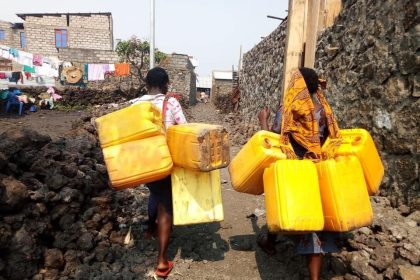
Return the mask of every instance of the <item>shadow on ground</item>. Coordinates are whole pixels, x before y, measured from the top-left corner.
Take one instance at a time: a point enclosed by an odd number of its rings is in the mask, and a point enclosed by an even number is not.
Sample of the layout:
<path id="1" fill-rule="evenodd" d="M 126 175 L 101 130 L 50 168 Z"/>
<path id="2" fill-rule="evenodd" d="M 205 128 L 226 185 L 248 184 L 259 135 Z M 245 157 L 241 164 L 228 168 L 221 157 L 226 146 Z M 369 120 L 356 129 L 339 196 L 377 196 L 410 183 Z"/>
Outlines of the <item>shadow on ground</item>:
<path id="1" fill-rule="evenodd" d="M 180 258 L 185 260 L 202 261 L 204 260 L 209 261 L 218 261 L 224 259 L 224 254 L 229 250 L 229 246 L 227 242 L 221 238 L 220 234 L 216 232 L 220 229 L 220 223 L 212 223 L 208 224 L 183 226 L 175 226 L 171 238 L 171 242 L 169 248 L 169 259 L 174 259 L 178 253 Z"/>
<path id="2" fill-rule="evenodd" d="M 262 280 L 283 279 L 294 280 L 309 279 L 306 263 L 306 259 L 304 256 L 296 254 L 295 245 L 291 238 L 278 234 L 276 244 L 276 254 L 272 256 L 265 253 L 257 244 L 258 237 L 263 234 L 267 233 L 267 226 L 259 227 L 257 223 L 257 217 L 251 217 L 250 220 L 252 224 L 255 234 L 241 235 L 231 236 L 229 239 L 230 248 L 233 250 L 244 251 L 255 251 L 255 256 L 258 270 Z M 325 255 L 323 263 L 321 279 L 330 279 L 338 274 L 332 270 L 332 264 L 336 259 L 330 255 Z"/>

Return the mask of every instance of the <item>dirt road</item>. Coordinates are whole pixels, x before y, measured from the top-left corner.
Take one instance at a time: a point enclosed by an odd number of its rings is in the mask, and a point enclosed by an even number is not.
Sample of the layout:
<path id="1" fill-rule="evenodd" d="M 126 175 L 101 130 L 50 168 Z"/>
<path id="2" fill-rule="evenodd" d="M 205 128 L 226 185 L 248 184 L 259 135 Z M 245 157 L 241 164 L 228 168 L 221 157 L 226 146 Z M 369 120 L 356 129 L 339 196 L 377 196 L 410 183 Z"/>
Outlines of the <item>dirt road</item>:
<path id="1" fill-rule="evenodd" d="M 175 267 L 173 273 L 168 279 L 261 279 L 265 280 L 272 279 L 305 279 L 307 274 L 304 257 L 295 255 L 292 242 L 279 236 L 277 248 L 278 252 L 275 256 L 269 256 L 259 249 L 256 243 L 257 235 L 265 223 L 265 216 L 261 215 L 265 209 L 264 196 L 256 196 L 239 193 L 232 189 L 228 172 L 226 168 L 222 170 L 222 190 L 225 218 L 224 222 L 205 225 L 175 227 L 170 248 L 171 255 L 175 260 Z M 200 104 L 190 109 L 190 122 L 199 122 L 219 124 L 223 124 L 221 115 L 216 111 L 212 104 Z M 233 157 L 241 147 L 232 146 L 231 151 Z M 330 279 L 331 275 L 325 275 L 326 279 Z"/>

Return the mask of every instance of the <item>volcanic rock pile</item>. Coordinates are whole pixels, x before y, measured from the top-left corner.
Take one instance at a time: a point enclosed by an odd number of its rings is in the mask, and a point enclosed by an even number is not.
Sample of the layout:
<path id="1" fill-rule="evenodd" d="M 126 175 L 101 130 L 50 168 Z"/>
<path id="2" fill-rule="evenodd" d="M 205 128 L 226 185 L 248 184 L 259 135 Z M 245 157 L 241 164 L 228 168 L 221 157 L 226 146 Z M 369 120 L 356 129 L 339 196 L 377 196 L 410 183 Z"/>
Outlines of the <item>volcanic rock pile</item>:
<path id="1" fill-rule="evenodd" d="M 106 170 L 96 136 L 84 129 L 78 129 L 70 132 L 66 137 L 54 142 L 48 137 L 29 130 L 10 130 L 0 135 L 0 221 L 0 279 L 66 279 L 70 276 L 75 279 L 91 279 L 96 276 L 109 277 L 105 279 L 118 279 L 117 275 L 124 274 L 126 279 L 138 279 L 139 272 L 142 276 L 149 265 L 139 254 L 153 254 L 152 249 L 140 251 L 129 249 L 133 244 L 133 232 L 139 232 L 140 222 L 146 219 L 147 192 L 142 188 L 116 192 L 109 187 Z M 133 225 L 133 230 L 129 232 L 130 225 Z"/>

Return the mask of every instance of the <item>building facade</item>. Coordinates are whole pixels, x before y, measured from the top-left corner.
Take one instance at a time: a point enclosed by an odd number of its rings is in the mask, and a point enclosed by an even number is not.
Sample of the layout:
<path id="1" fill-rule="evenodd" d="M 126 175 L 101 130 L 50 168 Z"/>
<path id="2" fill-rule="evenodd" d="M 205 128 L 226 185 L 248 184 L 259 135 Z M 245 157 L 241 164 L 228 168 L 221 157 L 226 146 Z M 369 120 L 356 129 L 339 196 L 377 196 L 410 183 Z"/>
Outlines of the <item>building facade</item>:
<path id="1" fill-rule="evenodd" d="M 113 23 L 111 13 L 45 13 L 41 14 L 16 14 L 25 22 L 16 24 L 0 21 L 0 44 L 26 51 L 35 54 L 58 57 L 61 60 L 90 63 L 109 63 L 116 62 L 118 58 L 116 54 L 113 50 L 114 46 L 113 41 Z"/>
<path id="2" fill-rule="evenodd" d="M 158 65 L 167 71 L 170 79 L 169 91 L 177 93 L 182 99 L 190 105 L 195 105 L 196 101 L 196 95 L 197 91 L 196 84 L 196 80 L 197 78 L 194 70 L 194 66 L 190 59 L 189 55 L 182 54 L 178 54 L 174 53 L 169 55 Z"/>

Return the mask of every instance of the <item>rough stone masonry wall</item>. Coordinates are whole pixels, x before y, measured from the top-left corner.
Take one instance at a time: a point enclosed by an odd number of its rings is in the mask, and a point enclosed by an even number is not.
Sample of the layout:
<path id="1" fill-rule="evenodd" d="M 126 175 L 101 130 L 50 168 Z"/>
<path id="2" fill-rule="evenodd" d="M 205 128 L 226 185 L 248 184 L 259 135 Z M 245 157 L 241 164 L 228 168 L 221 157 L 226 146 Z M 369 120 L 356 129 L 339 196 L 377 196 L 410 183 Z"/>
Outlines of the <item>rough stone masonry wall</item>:
<path id="1" fill-rule="evenodd" d="M 190 103 L 190 96 L 196 96 L 196 75 L 194 71 L 194 68 L 189 60 L 189 58 L 187 55 L 179 54 L 171 54 L 166 57 L 167 58 L 158 65 L 165 69 L 168 73 L 170 81 L 169 91 L 177 93 L 185 102 Z"/>
<path id="2" fill-rule="evenodd" d="M 70 15 L 68 26 L 66 14 L 60 16 L 45 16 L 39 17 L 31 16 L 27 16 L 24 24 L 26 33 L 27 45 L 27 52 L 38 53 L 43 55 L 56 56 L 58 51 L 55 45 L 55 29 L 68 29 L 68 48 L 80 48 L 100 50 L 113 50 L 112 35 L 112 30 L 111 17 L 106 15 L 76 16 Z"/>
<path id="3" fill-rule="evenodd" d="M 215 104 L 216 108 L 220 110 L 221 112 L 226 113 L 232 112 L 233 108 L 231 101 L 232 89 L 232 80 L 227 80 L 215 79 L 213 78 L 212 84 L 211 99 L 214 104 Z"/>
<path id="4" fill-rule="evenodd" d="M 319 41 L 317 56 L 318 67 L 329 82 L 329 99 L 334 107 L 338 119 L 342 128 L 360 127 L 365 128 L 371 132 L 380 151 L 386 167 L 386 174 L 382 187 L 381 194 L 389 197 L 394 206 L 405 204 L 420 209 L 419 167 L 420 159 L 420 103 L 419 78 L 418 34 L 420 19 L 418 12 L 420 3 L 414 0 L 396 0 L 378 1 L 354 0 L 345 2 L 343 10 L 333 27 L 322 35 Z"/>
<path id="5" fill-rule="evenodd" d="M 254 129 L 258 125 L 257 113 L 265 106 L 269 106 L 273 113 L 278 107 L 281 91 L 283 75 L 284 43 L 286 35 L 286 21 L 276 28 L 270 35 L 266 37 L 256 46 L 243 56 L 243 70 L 240 74 L 239 81 L 241 91 L 240 110 L 242 119 Z"/>
<path id="6" fill-rule="evenodd" d="M 409 205 L 413 209 L 420 209 L 419 186 L 420 139 L 419 122 L 420 117 L 419 82 L 418 32 L 420 19 L 418 12 L 420 4 L 414 0 L 389 0 L 383 1 L 351 0 L 344 2 L 343 9 L 335 24 L 320 35 L 318 44 L 316 69 L 328 80 L 327 96 L 339 121 L 341 128 L 359 127 L 368 129 L 372 134 L 382 157 L 386 170 L 380 193 L 389 197 L 393 206 Z M 281 26 L 244 56 L 243 70 L 241 77 L 241 116 L 245 125 L 236 135 L 247 134 L 248 137 L 258 129 L 256 115 L 263 105 L 269 105 L 273 113 L 279 102 L 284 43 L 284 28 Z"/>

